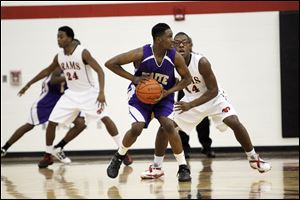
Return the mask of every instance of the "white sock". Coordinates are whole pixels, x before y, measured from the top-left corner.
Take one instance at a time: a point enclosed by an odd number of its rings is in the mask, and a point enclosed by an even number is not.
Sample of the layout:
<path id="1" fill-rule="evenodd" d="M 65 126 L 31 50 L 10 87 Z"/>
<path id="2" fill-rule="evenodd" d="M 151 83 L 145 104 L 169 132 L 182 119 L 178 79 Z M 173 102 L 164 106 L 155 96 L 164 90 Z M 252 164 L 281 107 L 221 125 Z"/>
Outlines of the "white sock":
<path id="1" fill-rule="evenodd" d="M 256 155 L 255 149 L 254 148 L 249 152 L 245 152 L 248 158 L 249 157 Z"/>
<path id="2" fill-rule="evenodd" d="M 178 163 L 178 165 L 184 165 L 182 164 L 186 165 L 187 164 L 184 156 L 184 151 L 183 151 L 179 154 L 174 154 L 175 157 Z"/>
<path id="3" fill-rule="evenodd" d="M 116 134 L 118 135 L 112 136 L 112 137 L 115 142 L 119 148 L 120 146 L 121 148 L 122 143 L 122 139 L 120 134 Z"/>
<path id="4" fill-rule="evenodd" d="M 50 146 L 46 146 L 46 153 L 52 154 L 53 150 L 53 146 L 51 144 Z"/>
<path id="5" fill-rule="evenodd" d="M 118 153 L 121 155 L 125 155 L 127 152 L 129 148 L 130 147 L 125 147 L 122 143 L 118 150 Z"/>
<path id="6" fill-rule="evenodd" d="M 154 167 L 158 167 L 162 168 L 162 167 L 164 156 L 158 156 L 154 155 Z"/>

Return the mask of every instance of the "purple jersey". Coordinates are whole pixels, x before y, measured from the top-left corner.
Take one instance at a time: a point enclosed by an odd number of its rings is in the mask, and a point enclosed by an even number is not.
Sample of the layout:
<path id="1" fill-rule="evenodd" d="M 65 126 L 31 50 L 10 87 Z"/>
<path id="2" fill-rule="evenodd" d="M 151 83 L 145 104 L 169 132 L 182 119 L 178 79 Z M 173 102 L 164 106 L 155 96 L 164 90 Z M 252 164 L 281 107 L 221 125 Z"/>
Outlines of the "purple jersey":
<path id="1" fill-rule="evenodd" d="M 157 64 L 155 57 L 153 53 L 152 45 L 148 44 L 143 47 L 143 58 L 141 64 L 136 68 L 134 76 L 150 75 L 150 77 L 156 80 L 163 86 L 165 90 L 172 88 L 176 82 L 174 69 L 175 67 L 174 63 L 176 51 L 174 48 L 167 51 L 160 65 Z M 129 105 L 133 107 L 138 110 L 143 117 L 145 121 L 147 126 L 151 119 L 152 112 L 156 118 L 162 116 L 168 117 L 173 113 L 174 101 L 174 93 L 167 96 L 157 103 L 153 105 L 149 104 L 145 104 L 139 101 L 135 93 L 133 93 L 129 100 Z M 134 113 L 130 112 L 131 115 L 136 121 L 140 121 L 135 115 Z M 135 90 L 135 88 L 131 83 L 128 90 Z"/>
<path id="2" fill-rule="evenodd" d="M 54 85 L 50 83 L 51 78 L 52 74 L 50 76 L 46 77 L 42 84 L 42 91 L 39 98 L 35 101 L 31 108 L 30 117 L 29 123 L 35 125 L 42 124 L 48 121 L 50 115 L 54 107 L 64 92 L 66 88 L 66 86 L 65 82 L 64 82 L 60 84 L 56 84 Z"/>

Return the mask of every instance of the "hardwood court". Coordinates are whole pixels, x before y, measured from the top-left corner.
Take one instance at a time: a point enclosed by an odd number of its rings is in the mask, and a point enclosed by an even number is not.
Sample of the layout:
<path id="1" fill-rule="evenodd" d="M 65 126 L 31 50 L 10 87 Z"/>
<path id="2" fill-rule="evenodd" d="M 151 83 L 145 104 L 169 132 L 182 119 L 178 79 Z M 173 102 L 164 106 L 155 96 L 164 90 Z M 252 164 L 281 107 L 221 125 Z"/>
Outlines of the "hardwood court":
<path id="1" fill-rule="evenodd" d="M 81 160 L 73 158 L 72 165 L 63 165 L 57 161 L 51 167 L 44 169 L 39 169 L 36 160 L 29 162 L 6 162 L 7 159 L 2 159 L 1 164 L 1 199 L 12 198 L 18 198 L 22 199 L 29 198 L 49 198 L 53 199 L 70 198 L 75 199 L 86 198 L 105 199 L 109 198 L 116 199 L 123 198 L 127 199 L 176 198 L 188 198 L 219 199 L 242 198 L 275 199 L 289 198 L 299 199 L 299 156 L 298 152 L 292 154 L 289 152 L 281 156 L 275 155 L 279 152 L 275 153 L 262 154 L 266 160 L 270 161 L 272 165 L 272 170 L 267 173 L 263 174 L 251 169 L 243 154 L 218 154 L 216 159 L 208 159 L 201 155 L 193 155 L 189 162 L 192 178 L 192 182 L 188 183 L 178 183 L 176 175 L 178 167 L 175 160 L 171 155 L 166 158 L 163 166 L 165 173 L 165 177 L 154 180 L 141 180 L 139 176 L 141 172 L 145 170 L 151 160 L 149 156 L 145 159 L 138 158 L 133 155 L 134 163 L 130 166 L 121 165 L 119 176 L 115 179 L 110 179 L 106 174 L 106 169 L 108 165 L 109 159 L 99 159 L 93 158 L 89 160 Z"/>

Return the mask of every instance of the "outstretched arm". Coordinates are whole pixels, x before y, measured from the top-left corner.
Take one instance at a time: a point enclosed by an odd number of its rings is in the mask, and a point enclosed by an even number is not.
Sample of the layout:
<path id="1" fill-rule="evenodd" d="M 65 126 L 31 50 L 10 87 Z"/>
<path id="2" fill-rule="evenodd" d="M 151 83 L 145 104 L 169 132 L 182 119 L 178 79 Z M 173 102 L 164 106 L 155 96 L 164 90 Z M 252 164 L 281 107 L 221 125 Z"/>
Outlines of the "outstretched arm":
<path id="1" fill-rule="evenodd" d="M 51 64 L 46 68 L 44 69 L 32 79 L 18 92 L 19 97 L 20 96 L 22 96 L 31 85 L 45 77 L 51 74 L 55 69 L 59 67 L 58 58 L 57 58 L 58 56 L 56 55 L 53 60 Z"/>
<path id="2" fill-rule="evenodd" d="M 112 58 L 105 63 L 105 66 L 113 72 L 118 75 L 133 82 L 135 84 L 139 84 L 137 83 L 141 80 L 132 74 L 128 72 L 121 67 L 121 65 L 127 64 L 133 62 L 139 62 L 142 60 L 143 56 L 143 50 L 142 48 L 138 48 L 122 54 L 120 54 Z"/>

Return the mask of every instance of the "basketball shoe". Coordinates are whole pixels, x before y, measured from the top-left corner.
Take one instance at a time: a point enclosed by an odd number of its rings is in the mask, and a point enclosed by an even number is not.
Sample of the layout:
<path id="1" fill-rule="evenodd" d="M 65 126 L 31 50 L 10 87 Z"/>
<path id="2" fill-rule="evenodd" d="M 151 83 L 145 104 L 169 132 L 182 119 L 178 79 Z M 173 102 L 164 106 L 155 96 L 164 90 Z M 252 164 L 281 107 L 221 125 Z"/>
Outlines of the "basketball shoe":
<path id="1" fill-rule="evenodd" d="M 127 166 L 131 165 L 133 162 L 133 160 L 131 156 L 127 153 L 125 156 L 124 161 L 123 159 L 123 163 Z"/>
<path id="2" fill-rule="evenodd" d="M 255 155 L 248 157 L 249 163 L 251 167 L 251 168 L 256 169 L 261 173 L 263 173 L 269 171 L 271 169 L 271 165 L 270 164 L 259 157 L 259 154 L 255 154 Z"/>
<path id="3" fill-rule="evenodd" d="M 207 148 L 203 148 L 201 151 L 202 154 L 204 154 L 209 158 L 215 158 L 216 156 L 214 151 L 210 148 L 206 149 Z"/>
<path id="4" fill-rule="evenodd" d="M 38 165 L 40 169 L 41 168 L 45 168 L 48 167 L 48 166 L 53 164 L 53 159 L 51 154 L 47 153 L 45 153 L 43 159 L 39 161 Z"/>
<path id="5" fill-rule="evenodd" d="M 185 164 L 181 165 L 180 164 L 179 169 L 177 174 L 178 176 L 178 181 L 181 182 L 186 182 L 191 181 L 190 170 L 187 165 L 183 165 Z"/>
<path id="6" fill-rule="evenodd" d="M 121 166 L 123 159 L 124 161 L 125 156 L 126 155 L 122 156 L 117 152 L 116 152 L 112 158 L 110 163 L 107 169 L 107 175 L 111 178 L 116 178 L 118 175 L 120 166 Z"/>
<path id="7" fill-rule="evenodd" d="M 54 148 L 52 152 L 53 157 L 54 156 L 60 161 L 65 164 L 69 164 L 71 163 L 71 159 L 66 156 L 62 148 L 60 147 L 56 148 Z"/>
<path id="8" fill-rule="evenodd" d="M 4 157 L 7 153 L 7 151 L 5 149 L 1 148 L 1 157 Z"/>
<path id="9" fill-rule="evenodd" d="M 164 175 L 164 171 L 160 168 L 162 167 L 155 167 L 152 165 L 150 165 L 148 169 L 143 172 L 142 173 L 140 177 L 143 179 L 155 179 L 160 177 Z"/>

